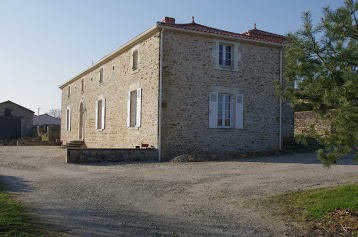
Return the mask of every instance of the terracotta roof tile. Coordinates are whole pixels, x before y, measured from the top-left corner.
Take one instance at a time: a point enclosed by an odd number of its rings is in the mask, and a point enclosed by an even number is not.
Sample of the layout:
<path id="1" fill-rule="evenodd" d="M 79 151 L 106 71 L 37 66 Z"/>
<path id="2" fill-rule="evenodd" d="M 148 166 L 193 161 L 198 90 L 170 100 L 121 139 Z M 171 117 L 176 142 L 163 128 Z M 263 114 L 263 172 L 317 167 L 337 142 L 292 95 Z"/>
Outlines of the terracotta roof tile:
<path id="1" fill-rule="evenodd" d="M 221 35 L 244 39 L 250 39 L 260 41 L 276 43 L 283 44 L 287 41 L 287 37 L 280 35 L 275 34 L 268 32 L 255 29 L 250 30 L 247 32 L 241 34 L 222 30 L 195 23 L 194 20 L 192 23 L 184 24 L 167 23 L 163 22 L 157 22 L 158 25 L 193 31 L 208 33 Z"/>

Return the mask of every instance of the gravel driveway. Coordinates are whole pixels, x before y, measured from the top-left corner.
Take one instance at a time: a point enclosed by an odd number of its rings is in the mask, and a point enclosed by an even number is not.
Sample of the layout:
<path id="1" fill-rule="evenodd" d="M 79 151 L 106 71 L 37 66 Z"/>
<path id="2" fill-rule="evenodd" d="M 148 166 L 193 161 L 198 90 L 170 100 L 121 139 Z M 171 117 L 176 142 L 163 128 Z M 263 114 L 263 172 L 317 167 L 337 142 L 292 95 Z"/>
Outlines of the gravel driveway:
<path id="1" fill-rule="evenodd" d="M 253 203 L 264 198 L 292 190 L 314 188 L 356 182 L 358 181 L 358 167 L 348 158 L 328 170 L 316 161 L 313 154 L 299 154 L 270 157 L 262 157 L 223 162 L 183 163 L 130 163 L 83 165 L 65 164 L 65 150 L 58 147 L 4 147 L 0 148 L 0 177 L 19 198 L 35 212 L 39 214 L 40 221 L 62 232 L 67 236 L 221 236 L 283 236 L 286 230 L 285 223 L 270 214 L 270 207 L 258 208 Z"/>

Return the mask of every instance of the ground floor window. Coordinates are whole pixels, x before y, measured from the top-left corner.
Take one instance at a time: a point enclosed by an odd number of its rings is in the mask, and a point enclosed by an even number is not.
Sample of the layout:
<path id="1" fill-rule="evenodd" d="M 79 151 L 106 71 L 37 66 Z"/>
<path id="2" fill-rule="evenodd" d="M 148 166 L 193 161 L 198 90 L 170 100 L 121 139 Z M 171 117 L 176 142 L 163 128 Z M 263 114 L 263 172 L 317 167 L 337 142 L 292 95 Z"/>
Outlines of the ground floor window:
<path id="1" fill-rule="evenodd" d="M 66 110 L 66 131 L 70 131 L 71 129 L 71 111 L 69 105 Z"/>
<path id="2" fill-rule="evenodd" d="M 127 109 L 127 127 L 140 127 L 141 125 L 141 107 L 142 93 L 141 89 L 138 89 L 128 92 Z"/>
<path id="3" fill-rule="evenodd" d="M 216 92 L 211 92 L 209 97 L 209 128 L 232 128 L 243 129 L 243 94 L 236 94 Z"/>
<path id="4" fill-rule="evenodd" d="M 105 127 L 105 119 L 106 101 L 103 97 L 99 97 L 96 101 L 96 129 L 104 129 Z"/>

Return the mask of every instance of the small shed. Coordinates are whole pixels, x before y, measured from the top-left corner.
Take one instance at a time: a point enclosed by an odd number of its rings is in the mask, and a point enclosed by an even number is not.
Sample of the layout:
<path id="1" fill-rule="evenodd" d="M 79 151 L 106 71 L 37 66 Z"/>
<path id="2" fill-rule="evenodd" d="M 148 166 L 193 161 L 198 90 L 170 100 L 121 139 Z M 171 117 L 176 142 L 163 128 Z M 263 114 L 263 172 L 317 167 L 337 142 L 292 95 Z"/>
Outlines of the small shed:
<path id="1" fill-rule="evenodd" d="M 0 103 L 0 140 L 7 139 L 16 139 L 26 137 L 31 137 L 32 133 L 33 119 L 34 111 L 33 111 L 13 102 L 9 100 Z"/>

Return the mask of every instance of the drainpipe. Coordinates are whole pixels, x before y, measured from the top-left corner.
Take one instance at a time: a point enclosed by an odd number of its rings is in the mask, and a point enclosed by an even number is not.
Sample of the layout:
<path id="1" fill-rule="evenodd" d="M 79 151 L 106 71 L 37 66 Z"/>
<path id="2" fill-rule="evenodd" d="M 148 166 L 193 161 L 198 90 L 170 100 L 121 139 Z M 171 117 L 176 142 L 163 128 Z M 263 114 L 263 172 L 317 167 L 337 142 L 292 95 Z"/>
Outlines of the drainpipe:
<path id="1" fill-rule="evenodd" d="M 279 107 L 279 149 L 283 148 L 282 147 L 282 96 L 280 96 Z M 280 73 L 279 71 L 280 86 L 282 86 L 282 65 L 283 47 L 281 47 L 280 52 Z"/>
<path id="2" fill-rule="evenodd" d="M 162 80 L 163 80 L 162 75 L 163 54 L 163 35 L 164 29 L 161 29 L 160 38 L 160 56 L 159 61 L 160 59 L 159 78 L 159 105 L 158 124 L 158 147 L 158 160 L 160 163 L 161 159 L 161 148 L 162 130 L 162 83 L 163 85 Z"/>

